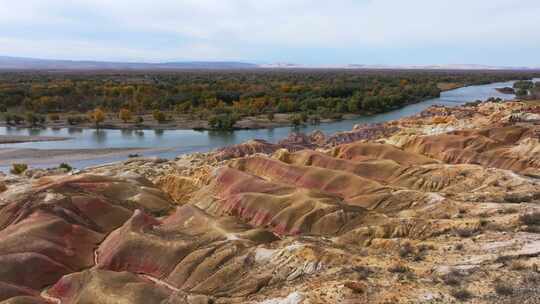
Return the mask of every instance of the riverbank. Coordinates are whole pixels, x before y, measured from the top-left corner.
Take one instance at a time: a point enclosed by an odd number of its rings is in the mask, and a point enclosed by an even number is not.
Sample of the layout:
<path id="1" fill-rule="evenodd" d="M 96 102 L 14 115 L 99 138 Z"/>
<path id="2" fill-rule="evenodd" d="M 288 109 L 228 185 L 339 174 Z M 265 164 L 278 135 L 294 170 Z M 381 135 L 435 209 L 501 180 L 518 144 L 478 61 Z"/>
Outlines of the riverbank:
<path id="1" fill-rule="evenodd" d="M 22 143 L 33 142 L 54 141 L 62 141 L 70 139 L 69 137 L 62 137 L 40 136 L 35 136 L 27 135 L 29 136 L 19 135 L 0 135 L 0 144 L 11 144 Z"/>
<path id="2" fill-rule="evenodd" d="M 186 115 L 180 115 L 172 113 L 167 113 L 168 116 L 176 115 L 168 121 L 160 123 L 150 120 L 150 117 L 143 118 L 145 123 L 139 124 L 128 122 L 127 123 L 113 117 L 108 117 L 107 120 L 99 125 L 99 129 L 120 130 L 198 130 L 213 131 L 206 120 L 194 119 Z M 236 122 L 234 130 L 247 130 L 268 129 L 293 126 L 290 117 L 300 113 L 276 113 L 271 121 L 267 115 L 246 116 Z M 50 121 L 37 127 L 24 124 L 20 124 L 16 125 L 3 122 L 0 123 L 0 127 L 6 127 L 22 129 L 30 129 L 28 128 L 41 129 L 47 128 L 56 129 L 61 129 L 65 128 L 74 130 L 81 129 L 96 129 L 95 123 L 82 123 L 75 125 L 68 124 L 66 119 L 60 121 Z M 370 116 L 374 113 L 354 114 L 343 114 L 341 118 L 331 119 L 320 119 L 319 123 L 329 123 L 349 119 L 355 119 L 362 116 Z M 7 143 L 17 143 L 15 142 L 4 142 Z M 151 115 L 142 115 L 146 117 Z"/>
<path id="3" fill-rule="evenodd" d="M 116 148 L 94 149 L 36 149 L 14 148 L 0 148 L 0 166 L 9 166 L 14 163 L 24 163 L 28 165 L 49 165 L 54 166 L 64 162 L 70 163 L 68 162 L 115 157 L 126 157 L 131 154 L 134 155 L 138 155 L 153 149 L 135 148 Z"/>

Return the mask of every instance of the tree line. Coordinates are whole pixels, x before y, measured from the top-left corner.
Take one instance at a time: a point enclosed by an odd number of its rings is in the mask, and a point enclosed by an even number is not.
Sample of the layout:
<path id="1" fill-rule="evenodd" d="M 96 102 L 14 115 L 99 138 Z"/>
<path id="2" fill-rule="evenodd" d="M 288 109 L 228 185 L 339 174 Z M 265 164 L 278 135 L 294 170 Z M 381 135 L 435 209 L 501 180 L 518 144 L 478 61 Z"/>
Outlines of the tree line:
<path id="1" fill-rule="evenodd" d="M 38 120 L 59 113 L 74 112 L 70 117 L 74 123 L 88 119 L 95 120 L 91 111 L 115 112 L 124 122 L 140 120 L 141 115 L 151 113 L 156 120 L 163 121 L 170 115 L 188 115 L 194 119 L 207 120 L 212 128 L 226 129 L 234 127 L 235 122 L 245 116 L 265 115 L 271 120 L 276 113 L 297 113 L 291 118 L 300 122 L 311 119 L 338 118 L 347 113 L 366 114 L 383 112 L 427 99 L 440 96 L 440 83 L 457 83 L 461 85 L 480 84 L 517 79 L 525 80 L 537 76 L 530 72 L 456 71 L 387 71 L 365 70 L 250 70 L 246 71 L 193 71 L 171 72 L 64 72 L 38 73 L 34 72 L 0 73 L 0 112 L 32 113 Z"/>

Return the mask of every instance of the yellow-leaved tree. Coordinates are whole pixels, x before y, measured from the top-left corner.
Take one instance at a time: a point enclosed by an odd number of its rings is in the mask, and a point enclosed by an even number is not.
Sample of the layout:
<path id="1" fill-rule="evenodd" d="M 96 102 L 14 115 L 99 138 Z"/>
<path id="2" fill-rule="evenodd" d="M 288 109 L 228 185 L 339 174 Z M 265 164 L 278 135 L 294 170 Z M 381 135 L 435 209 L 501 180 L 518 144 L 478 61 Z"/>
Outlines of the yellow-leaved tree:
<path id="1" fill-rule="evenodd" d="M 105 113 L 101 108 L 97 108 L 95 109 L 89 113 L 89 117 L 91 121 L 95 123 L 96 129 L 99 129 L 99 124 L 103 122 L 105 119 Z"/>
<path id="2" fill-rule="evenodd" d="M 130 110 L 126 108 L 122 108 L 119 113 L 119 118 L 125 123 L 132 120 L 133 119 L 133 115 L 131 111 Z"/>

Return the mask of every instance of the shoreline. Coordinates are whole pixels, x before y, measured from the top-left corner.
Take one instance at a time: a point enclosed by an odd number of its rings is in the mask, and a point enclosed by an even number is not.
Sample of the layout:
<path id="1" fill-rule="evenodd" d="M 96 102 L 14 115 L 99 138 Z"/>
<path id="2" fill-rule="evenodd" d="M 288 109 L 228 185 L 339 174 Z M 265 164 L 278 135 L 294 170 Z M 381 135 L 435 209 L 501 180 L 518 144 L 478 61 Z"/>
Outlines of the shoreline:
<path id="1" fill-rule="evenodd" d="M 73 138 L 67 137 L 45 136 L 23 135 L 0 135 L 0 144 L 15 144 L 33 142 L 38 142 L 59 141 L 63 141 L 68 140 Z"/>
<path id="2" fill-rule="evenodd" d="M 64 123 L 47 124 L 36 127 L 32 127 L 25 125 L 9 125 L 4 122 L 0 122 L 0 127 L 19 129 L 62 129 L 85 130 L 124 130 L 128 131 L 149 130 L 159 131 L 176 130 L 184 130 L 206 132 L 231 132 L 245 130 L 270 130 L 275 128 L 290 127 L 294 127 L 288 117 L 292 115 L 300 114 L 300 112 L 282 113 L 275 114 L 275 118 L 272 122 L 266 118 L 266 115 L 248 116 L 238 121 L 233 129 L 229 130 L 212 129 L 201 125 L 207 122 L 199 120 L 187 121 L 180 121 L 176 123 L 152 124 L 148 124 L 136 125 L 132 123 L 123 123 L 113 124 L 109 123 L 103 124 L 97 129 L 94 124 L 90 123 L 81 124 L 75 126 Z M 344 113 L 341 118 L 330 118 L 322 119 L 316 124 L 305 122 L 299 126 L 306 126 L 323 124 L 356 119 L 362 117 L 368 117 L 398 110 L 407 106 L 427 101 L 439 97 L 432 97 L 421 100 L 401 105 L 384 112 Z M 58 140 L 70 140 L 69 136 Z"/>
<path id="3" fill-rule="evenodd" d="M 135 148 L 115 148 L 93 149 L 43 149 L 21 148 L 0 148 L 0 166 L 3 167 L 10 166 L 14 163 L 24 163 L 28 165 L 50 165 L 54 167 L 63 162 L 72 162 L 114 157 L 128 157 L 128 154 L 139 154 L 156 151 L 165 150 L 167 149 Z"/>
<path id="4" fill-rule="evenodd" d="M 235 127 L 231 130 L 225 130 L 213 129 L 206 126 L 206 122 L 198 120 L 188 121 L 181 121 L 159 124 L 148 124 L 136 125 L 132 123 L 109 123 L 103 124 L 97 129 L 93 123 L 83 124 L 74 126 L 66 123 L 58 123 L 41 125 L 37 127 L 33 127 L 26 125 L 14 125 L 1 122 L 0 127 L 19 129 L 62 129 L 85 130 L 126 130 L 130 131 L 145 130 L 155 130 L 159 131 L 176 130 L 204 131 L 215 132 L 224 132 L 244 130 L 259 130 L 286 127 L 294 127 L 288 118 L 291 115 L 299 113 L 288 113 L 286 114 L 275 114 L 277 119 L 270 121 L 266 118 L 266 115 L 252 116 L 245 117 L 237 122 Z M 375 115 L 375 113 L 356 114 L 348 113 L 343 115 L 342 119 L 321 119 L 319 123 L 329 123 L 344 120 L 354 119 L 359 117 Z M 0 144 L 5 143 L 20 143 L 25 141 L 17 142 L 0 142 Z M 71 138 L 67 137 L 58 140 L 66 140 Z M 309 126 L 309 123 L 304 124 Z"/>

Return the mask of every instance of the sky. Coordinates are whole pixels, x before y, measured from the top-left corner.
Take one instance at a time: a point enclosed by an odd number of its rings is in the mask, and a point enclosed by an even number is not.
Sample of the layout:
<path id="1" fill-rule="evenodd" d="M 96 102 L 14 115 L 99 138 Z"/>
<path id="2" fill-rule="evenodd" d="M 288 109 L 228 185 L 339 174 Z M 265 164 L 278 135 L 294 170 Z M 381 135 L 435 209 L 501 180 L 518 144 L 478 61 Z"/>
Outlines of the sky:
<path id="1" fill-rule="evenodd" d="M 309 65 L 370 64 L 480 64 L 504 66 L 540 66 L 540 0 L 246 0 L 0 0 L 0 55 L 53 59 L 156 62 L 173 61 L 239 61 L 261 63 L 293 63 Z"/>

